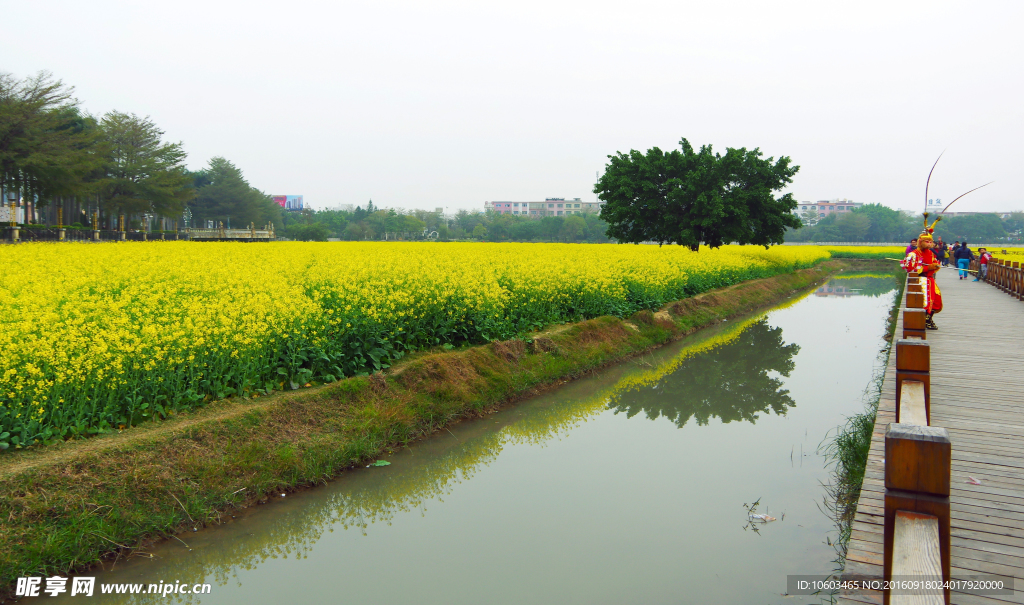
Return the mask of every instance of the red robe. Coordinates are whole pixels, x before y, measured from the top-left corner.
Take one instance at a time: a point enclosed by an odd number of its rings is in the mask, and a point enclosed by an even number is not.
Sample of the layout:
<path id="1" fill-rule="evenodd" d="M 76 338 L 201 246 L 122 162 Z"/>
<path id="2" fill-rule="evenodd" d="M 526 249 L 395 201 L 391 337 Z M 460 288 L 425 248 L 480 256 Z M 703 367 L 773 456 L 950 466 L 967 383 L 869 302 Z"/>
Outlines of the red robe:
<path id="1" fill-rule="evenodd" d="M 909 273 L 919 273 L 925 300 L 925 311 L 930 314 L 940 312 L 942 308 L 942 302 L 941 293 L 935 281 L 935 275 L 938 269 L 928 269 L 928 265 L 938 262 L 930 248 L 925 250 L 915 249 L 907 254 L 902 264 Z"/>

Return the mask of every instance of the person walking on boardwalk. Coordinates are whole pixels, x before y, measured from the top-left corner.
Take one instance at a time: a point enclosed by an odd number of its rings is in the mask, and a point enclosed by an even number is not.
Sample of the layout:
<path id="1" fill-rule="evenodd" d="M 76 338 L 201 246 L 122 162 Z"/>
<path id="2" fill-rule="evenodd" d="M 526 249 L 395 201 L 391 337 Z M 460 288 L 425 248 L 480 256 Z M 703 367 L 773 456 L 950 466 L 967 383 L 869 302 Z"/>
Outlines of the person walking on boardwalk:
<path id="1" fill-rule="evenodd" d="M 979 271 L 976 278 L 972 281 L 987 280 L 988 263 L 992 256 L 987 250 L 986 248 L 979 248 Z"/>
<path id="2" fill-rule="evenodd" d="M 947 246 L 942 240 L 940 235 L 935 241 L 935 246 L 933 252 L 939 261 L 942 266 L 947 266 Z"/>
<path id="3" fill-rule="evenodd" d="M 955 254 L 956 264 L 959 270 L 959 279 L 966 279 L 969 277 L 968 270 L 970 261 L 975 259 L 973 252 L 970 249 L 966 240 L 965 240 Z"/>
<path id="4" fill-rule="evenodd" d="M 918 242 L 918 240 L 919 239 L 915 238 L 910 241 L 910 243 L 905 250 L 905 255 L 908 254 L 917 248 Z"/>
<path id="5" fill-rule="evenodd" d="M 932 236 L 934 226 L 942 217 L 938 217 L 929 228 L 927 221 L 929 214 L 924 212 L 924 230 L 918 238 L 918 248 L 907 254 L 903 262 L 904 267 L 910 274 L 919 274 L 925 304 L 926 320 L 925 325 L 927 329 L 938 330 L 932 316 L 942 310 L 942 302 L 941 293 L 935 280 L 935 276 L 941 266 L 931 249 L 935 245 Z"/>

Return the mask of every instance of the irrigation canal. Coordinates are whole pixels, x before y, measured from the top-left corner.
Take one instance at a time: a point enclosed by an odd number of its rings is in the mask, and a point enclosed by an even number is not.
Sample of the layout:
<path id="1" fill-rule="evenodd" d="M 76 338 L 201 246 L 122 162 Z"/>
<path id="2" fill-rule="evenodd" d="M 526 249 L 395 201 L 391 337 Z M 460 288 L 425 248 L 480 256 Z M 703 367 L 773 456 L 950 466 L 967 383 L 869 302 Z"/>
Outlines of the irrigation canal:
<path id="1" fill-rule="evenodd" d="M 655 352 L 553 390 L 480 420 L 468 421 L 386 457 L 391 465 L 351 471 L 332 483 L 237 513 L 232 521 L 152 547 L 152 558 L 136 557 L 96 571 L 97 583 L 212 583 L 212 594 L 176 598 L 187 603 L 291 603 L 428 604 L 817 603 L 819 598 L 786 596 L 786 574 L 827 574 L 834 570 L 834 523 L 820 510 L 830 472 L 818 447 L 850 415 L 860 412 L 878 366 L 887 315 L 894 301 L 896 282 L 890 275 L 841 278 L 762 314 L 722 323 Z M 745 506 L 759 500 L 756 512 L 778 520 L 751 524 Z M 148 602 L 145 597 L 99 595 L 99 602 Z"/>

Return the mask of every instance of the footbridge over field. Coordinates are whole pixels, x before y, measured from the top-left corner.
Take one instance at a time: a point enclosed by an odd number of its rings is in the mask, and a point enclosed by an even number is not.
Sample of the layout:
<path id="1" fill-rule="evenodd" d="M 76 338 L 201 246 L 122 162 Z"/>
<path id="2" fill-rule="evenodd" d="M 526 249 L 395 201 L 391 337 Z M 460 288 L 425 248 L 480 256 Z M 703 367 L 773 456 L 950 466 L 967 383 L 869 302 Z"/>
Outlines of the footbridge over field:
<path id="1" fill-rule="evenodd" d="M 254 224 L 244 229 L 231 229 L 222 227 L 197 229 L 193 228 L 185 229 L 185 234 L 187 239 L 195 241 L 270 241 L 275 239 L 274 225 L 270 224 L 263 229 L 257 229 Z"/>
<path id="2" fill-rule="evenodd" d="M 940 269 L 937 278 L 945 308 L 934 317 L 939 330 L 925 330 L 920 290 L 915 278 L 909 278 L 884 381 L 864 480 L 853 523 L 843 580 L 938 580 L 930 591 L 921 584 L 907 584 L 900 590 L 846 590 L 840 594 L 838 603 L 950 603 L 966 605 L 1024 603 L 1024 301 L 1024 271 L 1020 263 L 997 257 L 983 280 L 959 279 L 956 269 Z"/>

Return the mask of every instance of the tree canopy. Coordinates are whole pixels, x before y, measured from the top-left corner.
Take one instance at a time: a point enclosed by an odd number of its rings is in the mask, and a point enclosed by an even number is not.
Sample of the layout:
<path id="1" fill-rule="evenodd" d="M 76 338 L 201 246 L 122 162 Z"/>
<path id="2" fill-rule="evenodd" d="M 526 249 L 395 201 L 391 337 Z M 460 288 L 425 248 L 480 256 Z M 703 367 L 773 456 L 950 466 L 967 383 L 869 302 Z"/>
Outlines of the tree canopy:
<path id="1" fill-rule="evenodd" d="M 19 80 L 7 73 L 0 73 L 0 187 L 6 190 L 17 190 L 26 196 L 43 200 L 56 195 L 70 195 L 84 193 L 87 177 L 100 166 L 102 160 L 96 146 L 100 136 L 95 119 L 81 114 L 72 89 L 46 72 L 41 72 L 35 76 Z"/>
<path id="2" fill-rule="evenodd" d="M 271 197 L 250 185 L 239 168 L 223 157 L 215 157 L 210 160 L 208 167 L 191 175 L 193 185 L 196 193 L 194 202 L 190 205 L 195 226 L 201 226 L 208 220 L 229 224 L 236 228 L 243 228 L 251 223 L 260 228 L 270 223 L 282 224 L 282 212 L 280 206 L 273 201 Z"/>
<path id="3" fill-rule="evenodd" d="M 944 241 L 951 242 L 965 239 L 976 242 L 987 242 L 996 241 L 1006 237 L 1008 231 L 1004 225 L 1004 221 L 997 214 L 976 214 L 965 216 L 956 216 L 945 218 L 935 226 L 935 234 L 942 237 Z"/>
<path id="4" fill-rule="evenodd" d="M 204 199 L 193 207 L 216 221 L 231 216 L 238 224 L 280 222 L 281 209 L 262 193 L 249 186 L 237 168 L 223 158 L 214 158 L 208 169 L 192 174 L 185 167 L 186 156 L 182 143 L 163 141 L 164 132 L 148 117 L 113 110 L 98 119 L 81 111 L 71 88 L 44 71 L 21 80 L 0 72 L 0 188 L 19 202 L 40 210 L 56 200 L 91 223 L 86 211 L 99 210 L 100 223 L 112 224 L 116 215 L 140 215 L 151 214 L 169 219 L 179 217 L 185 206 L 199 191 Z"/>
<path id="5" fill-rule="evenodd" d="M 713 152 L 710 145 L 702 146 L 698 153 L 685 138 L 680 141 L 681 149 L 666 153 L 655 146 L 644 154 L 636 150 L 609 156 L 610 162 L 593 190 L 606 202 L 600 216 L 608 225 L 607 234 L 623 242 L 637 243 L 647 241 L 678 244 L 697 250 L 701 244 L 717 247 L 731 242 L 769 246 L 783 242 L 786 227 L 797 228 L 802 224 L 791 212 L 797 205 L 791 194 L 774 195 L 791 182 L 800 167 L 792 165 L 789 157 L 763 159 L 759 149 L 727 148 L 724 155 Z"/>
<path id="6" fill-rule="evenodd" d="M 454 215 L 447 217 L 436 211 L 419 210 L 381 209 L 371 202 L 364 208 L 359 206 L 351 210 L 333 209 L 284 214 L 285 234 L 295 239 L 325 236 L 323 231 L 312 231 L 297 225 L 322 224 L 326 230 L 326 237 L 347 240 L 372 240 L 390 238 L 435 238 L 443 241 L 472 239 L 495 242 L 525 242 L 606 243 L 611 241 L 606 234 L 607 224 L 594 213 L 564 216 L 546 216 L 539 218 L 489 212 L 477 213 L 461 210 Z"/>
<path id="7" fill-rule="evenodd" d="M 147 117 L 113 111 L 105 115 L 100 124 L 104 139 L 105 154 L 107 161 L 106 177 L 101 180 L 100 190 L 102 197 L 111 208 L 123 214 L 138 214 L 152 212 L 164 216 L 178 215 L 193 194 L 190 177 L 184 163 L 186 155 L 180 143 L 166 143 L 162 141 L 163 132 Z"/>
<path id="8" fill-rule="evenodd" d="M 823 242 L 907 242 L 919 234 L 923 226 L 922 215 L 893 209 L 879 204 L 867 204 L 848 212 L 831 214 L 805 222 L 805 226 L 799 231 L 787 231 L 786 240 L 792 242 L 804 241 Z M 1019 241 L 1024 223 L 1024 213 L 1012 213 L 1008 219 L 1002 219 L 996 214 L 979 213 L 965 216 L 945 216 L 936 226 L 935 234 L 947 242 L 964 239 L 979 242 Z"/>

